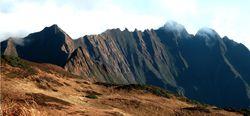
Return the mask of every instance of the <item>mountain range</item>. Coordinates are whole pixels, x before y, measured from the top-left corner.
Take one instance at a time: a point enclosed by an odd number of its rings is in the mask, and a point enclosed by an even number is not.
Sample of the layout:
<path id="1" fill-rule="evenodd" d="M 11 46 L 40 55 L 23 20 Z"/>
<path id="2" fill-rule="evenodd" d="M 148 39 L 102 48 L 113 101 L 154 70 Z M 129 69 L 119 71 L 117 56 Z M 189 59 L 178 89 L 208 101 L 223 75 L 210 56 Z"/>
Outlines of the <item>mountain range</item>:
<path id="1" fill-rule="evenodd" d="M 20 39 L 10 38 L 1 42 L 1 55 L 6 55 L 17 56 L 23 59 L 39 63 L 47 63 L 56 65 L 71 73 L 96 82 L 110 83 L 115 84 L 129 84 L 154 85 L 201 102 L 222 107 L 247 108 L 250 106 L 250 50 L 242 44 L 234 41 L 226 37 L 220 37 L 218 33 L 212 29 L 208 28 L 202 28 L 194 35 L 188 33 L 184 26 L 174 22 L 170 22 L 157 29 L 149 29 L 142 31 L 136 29 L 132 32 L 127 29 L 123 30 L 117 29 L 111 29 L 96 35 L 87 35 L 77 39 L 73 39 L 57 25 L 53 25 L 49 27 L 45 27 L 42 31 L 29 34 L 28 36 Z"/>

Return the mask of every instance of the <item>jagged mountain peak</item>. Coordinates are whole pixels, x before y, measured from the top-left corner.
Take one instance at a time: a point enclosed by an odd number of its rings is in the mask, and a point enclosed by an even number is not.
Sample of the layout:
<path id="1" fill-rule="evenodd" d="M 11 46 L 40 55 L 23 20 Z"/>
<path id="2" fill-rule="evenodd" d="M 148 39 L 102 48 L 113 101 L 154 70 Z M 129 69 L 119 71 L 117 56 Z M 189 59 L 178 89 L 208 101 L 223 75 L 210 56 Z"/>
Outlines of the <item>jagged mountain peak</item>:
<path id="1" fill-rule="evenodd" d="M 197 33 L 195 34 L 195 38 L 198 38 L 196 39 L 201 40 L 205 42 L 206 46 L 210 47 L 211 48 L 214 46 L 216 46 L 220 44 L 225 47 L 225 46 L 222 39 L 218 33 L 214 30 L 210 28 L 205 27 L 200 29 L 199 29 Z"/>
<path id="2" fill-rule="evenodd" d="M 121 32 L 120 28 L 115 28 L 113 29 L 108 29 L 104 32 L 103 33 L 116 32 Z"/>
<path id="3" fill-rule="evenodd" d="M 237 42 L 231 39 L 226 36 L 225 35 L 222 39 L 225 44 L 228 44 L 229 47 L 237 47 L 243 50 L 240 51 L 244 51 L 250 53 L 250 51 L 244 44 L 240 43 Z"/>
<path id="4" fill-rule="evenodd" d="M 165 23 L 163 27 L 160 28 L 163 29 L 167 31 L 176 31 L 181 32 L 186 31 L 185 26 L 182 25 L 174 21 L 169 21 Z"/>
<path id="5" fill-rule="evenodd" d="M 31 42 L 36 42 L 40 43 L 41 41 L 48 42 L 53 42 L 53 43 L 57 42 L 62 43 L 66 41 L 67 40 L 73 41 L 71 37 L 60 28 L 57 24 L 54 24 L 48 27 L 45 27 L 45 28 L 38 32 L 35 32 L 30 34 L 26 37 L 22 38 L 24 42 L 24 44 L 33 43 Z M 58 41 L 51 41 L 52 39 Z"/>
<path id="6" fill-rule="evenodd" d="M 70 36 L 69 36 L 60 28 L 55 24 L 49 27 L 46 27 L 41 31 L 29 34 L 28 36 L 20 39 L 13 39 L 13 45 L 11 44 L 1 47 L 6 51 L 0 51 L 3 53 L 7 52 L 8 53 L 13 53 L 8 51 L 8 50 L 12 50 L 17 52 L 18 56 L 24 59 L 36 62 L 46 63 L 50 63 L 55 64 L 60 66 L 64 66 L 69 55 L 74 49 L 74 45 L 73 41 Z M 10 46 L 14 46 L 15 47 L 10 47 Z M 12 41 L 11 38 L 10 41 Z"/>
<path id="7" fill-rule="evenodd" d="M 128 32 L 129 31 L 128 28 L 126 28 L 122 31 L 127 31 Z"/>
<path id="8" fill-rule="evenodd" d="M 15 42 L 13 38 L 9 37 L 8 39 L 2 42 L 1 43 L 1 47 L 0 45 L 1 49 L 1 56 L 2 54 L 5 55 L 17 56 L 17 52 L 15 46 Z"/>
<path id="9" fill-rule="evenodd" d="M 195 36 L 204 36 L 202 37 L 206 36 L 206 38 L 220 38 L 219 34 L 213 29 L 206 27 L 199 29 L 196 34 Z"/>
<path id="10" fill-rule="evenodd" d="M 134 30 L 134 32 L 138 32 L 139 31 L 136 27 Z"/>
<path id="11" fill-rule="evenodd" d="M 238 46 L 236 45 L 240 44 L 230 39 L 226 36 L 225 36 L 222 38 L 224 42 L 227 42 L 234 46 Z"/>
<path id="12" fill-rule="evenodd" d="M 180 38 L 181 36 L 185 38 L 189 35 L 185 27 L 182 25 L 174 21 L 169 21 L 165 23 L 164 26 L 159 28 L 158 30 L 161 31 L 168 33 L 174 36 L 175 37 Z"/>
<path id="13" fill-rule="evenodd" d="M 52 24 L 51 26 L 45 27 L 45 29 L 62 29 L 56 24 Z"/>
<path id="14" fill-rule="evenodd" d="M 44 32 L 48 32 L 56 34 L 58 33 L 62 33 L 67 34 L 56 24 L 54 24 L 48 27 L 46 27 L 41 31 Z"/>

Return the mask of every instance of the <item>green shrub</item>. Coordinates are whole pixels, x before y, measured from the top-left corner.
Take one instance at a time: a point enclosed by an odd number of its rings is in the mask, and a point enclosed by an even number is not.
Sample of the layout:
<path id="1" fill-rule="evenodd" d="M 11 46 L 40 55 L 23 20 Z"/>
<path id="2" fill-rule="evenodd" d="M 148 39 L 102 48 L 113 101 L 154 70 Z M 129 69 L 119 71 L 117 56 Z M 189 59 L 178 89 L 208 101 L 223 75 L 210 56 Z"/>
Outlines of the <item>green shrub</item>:
<path id="1" fill-rule="evenodd" d="M 14 56 L 10 56 L 2 55 L 1 57 L 1 61 L 5 62 L 14 67 L 18 67 L 23 69 L 27 71 L 28 74 L 25 75 L 29 76 L 27 75 L 33 75 L 37 73 L 36 70 L 35 70 L 25 61 L 18 57 Z"/>
<path id="2" fill-rule="evenodd" d="M 84 97 L 86 97 L 92 99 L 97 99 L 98 98 L 97 95 L 93 94 L 90 94 Z"/>
<path id="3" fill-rule="evenodd" d="M 170 92 L 167 91 L 161 88 L 153 86 L 147 85 L 133 84 L 129 84 L 131 85 L 116 85 L 118 86 L 114 88 L 120 90 L 125 90 L 130 91 L 134 89 L 138 90 L 142 90 L 146 92 L 148 92 L 154 94 L 158 96 L 167 97 L 165 98 L 170 98 L 171 96 Z"/>
<path id="4" fill-rule="evenodd" d="M 10 65 L 14 67 L 27 68 L 28 67 L 26 63 L 18 57 L 13 56 L 9 56 L 3 55 L 2 58 Z"/>
<path id="5" fill-rule="evenodd" d="M 16 73 L 7 73 L 6 76 L 12 78 L 18 77 L 20 75 Z"/>
<path id="6" fill-rule="evenodd" d="M 153 86 L 149 87 L 148 86 L 147 90 L 154 94 L 158 96 L 167 97 L 165 98 L 170 98 L 171 96 L 167 91 L 162 89 L 158 87 L 151 87 Z"/>
<path id="7" fill-rule="evenodd" d="M 224 110 L 232 112 L 238 112 L 244 115 L 245 116 L 250 116 L 250 109 L 248 108 L 244 109 L 240 109 L 228 107 L 229 108 L 223 108 Z"/>
<path id="8" fill-rule="evenodd" d="M 195 106 L 197 107 L 190 107 L 182 108 L 182 110 L 186 110 L 194 112 L 195 111 L 197 111 L 207 113 L 211 113 L 211 111 L 205 107 Z"/>
<path id="9" fill-rule="evenodd" d="M 181 101 L 187 102 L 193 104 L 194 104 L 200 107 L 207 107 L 211 105 L 207 104 L 191 99 L 187 98 L 183 96 L 177 96 L 177 99 Z"/>

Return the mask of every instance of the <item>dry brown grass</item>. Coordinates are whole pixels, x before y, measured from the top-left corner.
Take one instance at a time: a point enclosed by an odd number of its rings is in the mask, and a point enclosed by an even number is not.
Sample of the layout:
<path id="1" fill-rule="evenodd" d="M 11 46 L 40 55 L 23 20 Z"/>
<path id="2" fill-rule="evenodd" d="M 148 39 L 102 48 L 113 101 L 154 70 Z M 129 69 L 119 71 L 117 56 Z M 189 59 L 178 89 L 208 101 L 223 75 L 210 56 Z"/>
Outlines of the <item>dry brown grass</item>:
<path id="1" fill-rule="evenodd" d="M 2 103 L 2 115 L 5 116 L 45 116 L 48 114 L 44 111 L 39 111 L 38 108 L 39 110 L 38 106 L 34 100 L 32 104 L 31 104 L 27 102 L 24 104 L 18 103 L 15 101 L 10 100 L 8 101 L 4 101 L 6 102 Z"/>
<path id="2" fill-rule="evenodd" d="M 225 111 L 221 109 L 217 110 L 212 109 L 207 106 L 200 108 L 200 106 L 189 101 L 185 98 L 181 98 L 159 88 L 136 85 L 118 85 L 98 83 L 93 83 L 89 81 L 70 74 L 61 68 L 56 66 L 45 64 L 29 63 L 37 72 L 36 74 L 26 75 L 27 70 L 23 69 L 24 68 L 13 67 L 7 64 L 1 64 L 1 83 L 2 112 L 4 116 L 43 116 L 52 115 L 50 116 L 59 115 L 90 115 L 101 116 L 105 115 L 108 116 L 124 116 L 135 115 L 142 116 L 155 115 L 159 116 L 172 115 L 226 115 L 224 116 L 233 115 L 238 115 L 238 114 Z M 84 97 L 88 95 L 96 95 L 98 99 L 91 99 Z"/>

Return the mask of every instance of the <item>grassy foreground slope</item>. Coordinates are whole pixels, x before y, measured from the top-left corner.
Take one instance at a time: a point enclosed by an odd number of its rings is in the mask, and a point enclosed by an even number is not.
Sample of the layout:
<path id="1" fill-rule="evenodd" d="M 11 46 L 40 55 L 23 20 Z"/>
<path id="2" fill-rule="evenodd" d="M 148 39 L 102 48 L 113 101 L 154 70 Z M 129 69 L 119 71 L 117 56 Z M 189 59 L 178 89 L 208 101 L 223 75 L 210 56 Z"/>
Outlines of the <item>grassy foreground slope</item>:
<path id="1" fill-rule="evenodd" d="M 3 115 L 39 116 L 52 115 L 58 116 L 59 115 L 98 115 L 125 116 L 136 115 L 140 116 L 153 115 L 224 115 L 226 116 L 243 115 L 239 112 L 227 111 L 216 107 L 202 104 L 171 93 L 156 87 L 140 85 L 115 85 L 95 82 L 87 77 L 81 77 L 70 74 L 60 67 L 48 64 L 40 64 L 22 60 L 21 58 L 6 56 L 1 56 L 1 110 Z"/>

